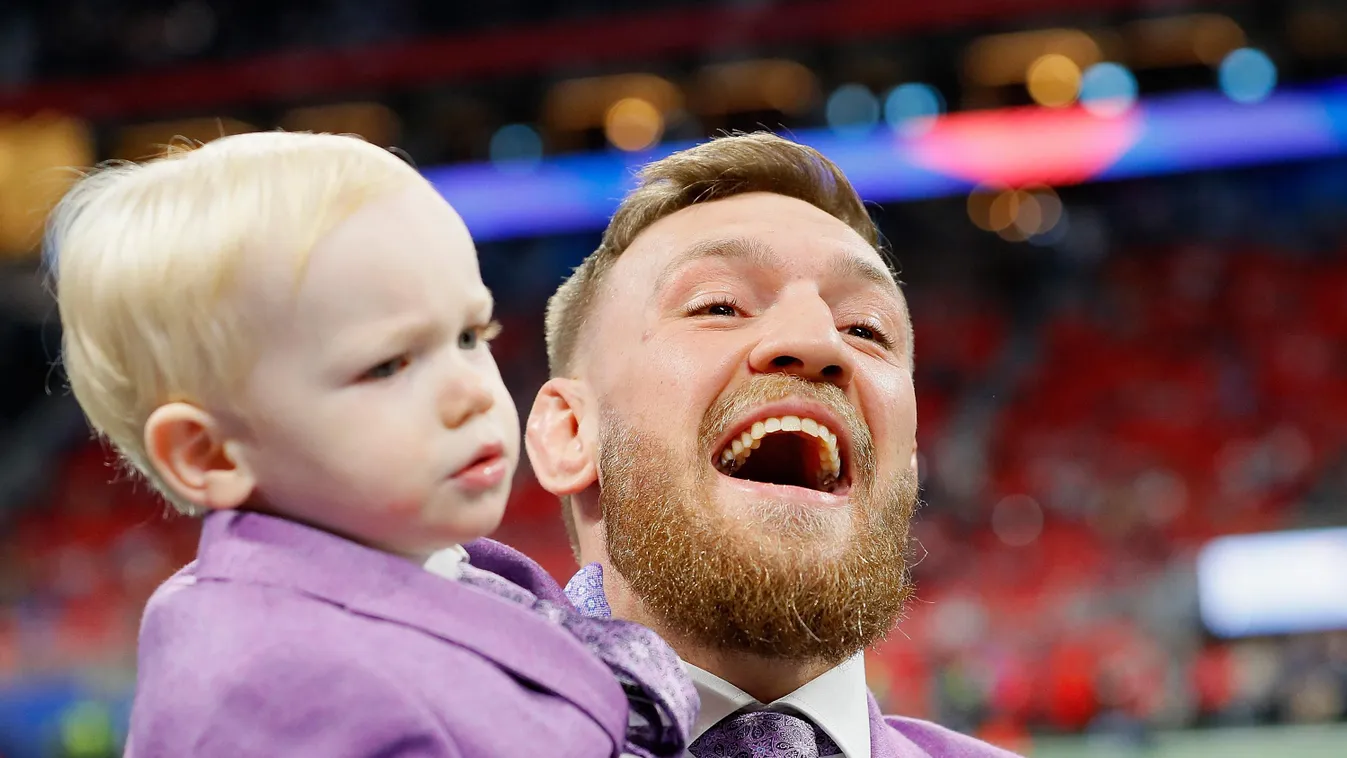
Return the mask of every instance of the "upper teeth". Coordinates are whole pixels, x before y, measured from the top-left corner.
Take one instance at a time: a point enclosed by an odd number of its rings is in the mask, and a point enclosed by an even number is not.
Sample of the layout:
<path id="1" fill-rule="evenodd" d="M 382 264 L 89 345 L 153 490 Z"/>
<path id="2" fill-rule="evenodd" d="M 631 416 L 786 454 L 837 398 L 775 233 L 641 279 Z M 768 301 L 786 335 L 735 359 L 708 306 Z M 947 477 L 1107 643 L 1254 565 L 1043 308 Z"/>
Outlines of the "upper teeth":
<path id="1" fill-rule="evenodd" d="M 801 432 L 817 439 L 821 473 L 821 485 L 830 486 L 840 477 L 841 464 L 837 438 L 825 425 L 812 418 L 789 415 L 763 419 L 753 423 L 751 427 L 727 442 L 720 455 L 720 467 L 729 474 L 741 467 L 754 450 L 758 449 L 764 436 L 780 432 Z"/>

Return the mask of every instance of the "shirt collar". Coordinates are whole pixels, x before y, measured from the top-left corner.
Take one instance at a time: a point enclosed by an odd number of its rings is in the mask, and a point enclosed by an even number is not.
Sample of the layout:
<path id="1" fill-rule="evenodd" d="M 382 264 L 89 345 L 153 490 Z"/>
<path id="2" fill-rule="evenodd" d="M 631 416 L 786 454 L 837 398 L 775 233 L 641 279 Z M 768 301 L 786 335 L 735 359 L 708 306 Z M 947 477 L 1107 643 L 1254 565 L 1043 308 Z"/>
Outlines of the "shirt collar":
<path id="1" fill-rule="evenodd" d="M 860 653 L 771 704 L 764 705 L 734 685 L 711 673 L 690 664 L 683 662 L 701 699 L 701 710 L 690 739 L 695 740 L 721 720 L 740 710 L 793 710 L 808 718 L 836 742 L 845 758 L 870 758 L 870 720 L 867 685 L 864 668 L 864 653 Z"/>
<path id="2" fill-rule="evenodd" d="M 469 560 L 468 552 L 460 545 L 453 545 L 433 553 L 423 565 L 426 570 L 447 579 L 456 580 L 460 577 L 460 566 Z"/>

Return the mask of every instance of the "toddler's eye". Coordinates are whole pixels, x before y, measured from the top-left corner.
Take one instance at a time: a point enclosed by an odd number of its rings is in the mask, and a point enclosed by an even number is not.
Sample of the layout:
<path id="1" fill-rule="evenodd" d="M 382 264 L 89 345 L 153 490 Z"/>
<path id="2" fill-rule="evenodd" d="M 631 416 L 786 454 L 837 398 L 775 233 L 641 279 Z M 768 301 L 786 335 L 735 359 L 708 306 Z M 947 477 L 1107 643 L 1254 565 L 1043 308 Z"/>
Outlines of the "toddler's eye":
<path id="1" fill-rule="evenodd" d="M 405 369 L 409 364 L 409 360 L 405 355 L 400 357 L 385 361 L 367 370 L 360 378 L 364 381 L 375 381 L 390 378 Z"/>
<path id="2" fill-rule="evenodd" d="M 501 330 L 500 324 L 494 320 L 485 325 L 471 328 L 460 333 L 458 340 L 458 348 L 465 350 L 473 350 L 483 342 L 488 342 L 498 336 Z"/>

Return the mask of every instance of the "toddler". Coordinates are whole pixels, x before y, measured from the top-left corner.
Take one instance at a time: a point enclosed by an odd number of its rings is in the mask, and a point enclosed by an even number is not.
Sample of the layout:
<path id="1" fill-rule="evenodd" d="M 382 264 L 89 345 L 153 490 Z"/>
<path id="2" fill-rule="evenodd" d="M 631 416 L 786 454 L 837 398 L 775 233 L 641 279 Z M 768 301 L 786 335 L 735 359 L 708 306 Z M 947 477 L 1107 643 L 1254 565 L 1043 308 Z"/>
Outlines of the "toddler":
<path id="1" fill-rule="evenodd" d="M 49 221 L 47 253 L 56 273 L 67 372 L 73 392 L 96 430 L 179 510 L 204 516 L 198 557 L 158 589 L 145 609 L 127 756 L 146 758 L 564 756 L 681 756 L 697 699 L 672 650 L 642 626 L 580 618 L 537 564 L 485 537 L 500 523 L 519 453 L 518 416 L 487 346 L 497 329 L 469 233 L 457 214 L 414 169 L 391 153 L 353 137 L 278 132 L 233 136 L 147 162 L 107 167 L 78 182 Z"/>

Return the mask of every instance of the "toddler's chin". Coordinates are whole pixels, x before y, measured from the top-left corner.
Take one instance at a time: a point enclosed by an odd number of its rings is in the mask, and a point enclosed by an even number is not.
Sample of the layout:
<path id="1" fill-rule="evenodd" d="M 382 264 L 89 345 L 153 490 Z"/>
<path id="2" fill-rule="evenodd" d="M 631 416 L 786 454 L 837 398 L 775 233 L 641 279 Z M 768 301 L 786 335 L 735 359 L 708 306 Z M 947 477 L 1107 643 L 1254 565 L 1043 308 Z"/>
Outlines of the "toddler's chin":
<path id="1" fill-rule="evenodd" d="M 443 521 L 443 528 L 437 531 L 447 544 L 464 544 L 480 538 L 492 536 L 503 522 L 508 494 L 503 494 L 498 497 L 484 498 L 476 502 L 460 505 Z"/>

